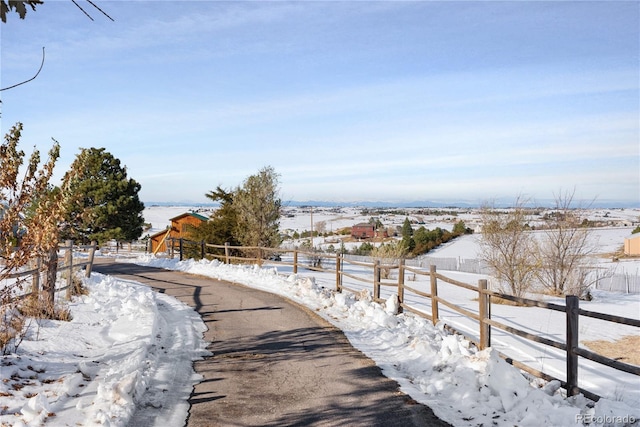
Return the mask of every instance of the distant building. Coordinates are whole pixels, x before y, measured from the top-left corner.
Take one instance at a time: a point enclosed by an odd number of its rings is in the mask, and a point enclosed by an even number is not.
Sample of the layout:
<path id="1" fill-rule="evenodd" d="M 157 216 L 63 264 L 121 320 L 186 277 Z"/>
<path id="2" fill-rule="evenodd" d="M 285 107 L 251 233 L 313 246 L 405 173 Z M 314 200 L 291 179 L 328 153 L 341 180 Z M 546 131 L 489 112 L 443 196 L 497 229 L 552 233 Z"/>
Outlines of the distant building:
<path id="1" fill-rule="evenodd" d="M 352 226 L 351 231 L 351 236 L 354 238 L 360 239 L 375 238 L 375 225 L 368 223 L 360 223 Z"/>
<path id="2" fill-rule="evenodd" d="M 351 229 L 351 237 L 358 239 L 366 239 L 378 237 L 382 237 L 384 238 L 388 237 L 388 233 L 386 229 L 376 230 L 374 224 L 366 223 L 361 223 L 354 225 Z"/>
<path id="3" fill-rule="evenodd" d="M 187 234 L 190 227 L 194 227 L 208 221 L 208 218 L 199 214 L 191 212 L 187 212 L 170 219 L 171 224 L 170 227 L 151 236 L 150 235 L 151 247 L 151 251 L 155 253 L 168 250 L 164 241 L 168 238 L 184 238 Z"/>
<path id="4" fill-rule="evenodd" d="M 640 233 L 637 233 L 625 238 L 624 243 L 624 254 L 632 256 L 640 256 Z"/>

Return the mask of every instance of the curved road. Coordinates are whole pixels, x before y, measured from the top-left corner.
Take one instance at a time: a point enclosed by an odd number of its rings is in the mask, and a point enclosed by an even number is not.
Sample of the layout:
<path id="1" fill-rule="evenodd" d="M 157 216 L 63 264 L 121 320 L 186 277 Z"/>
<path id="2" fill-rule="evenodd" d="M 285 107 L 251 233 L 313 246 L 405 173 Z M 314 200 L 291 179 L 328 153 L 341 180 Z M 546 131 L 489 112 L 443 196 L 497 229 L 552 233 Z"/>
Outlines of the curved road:
<path id="1" fill-rule="evenodd" d="M 94 271 L 140 282 L 180 300 L 194 308 L 200 314 L 208 329 L 204 336 L 213 355 L 195 363 L 195 370 L 205 378 L 195 386 L 189 401 L 191 405 L 187 427 L 223 426 L 449 426 L 434 415 L 430 408 L 416 402 L 400 391 L 396 382 L 385 377 L 373 362 L 351 346 L 343 333 L 306 308 L 276 295 L 235 284 L 183 273 L 125 263 L 117 263 L 109 259 L 96 259 Z"/>

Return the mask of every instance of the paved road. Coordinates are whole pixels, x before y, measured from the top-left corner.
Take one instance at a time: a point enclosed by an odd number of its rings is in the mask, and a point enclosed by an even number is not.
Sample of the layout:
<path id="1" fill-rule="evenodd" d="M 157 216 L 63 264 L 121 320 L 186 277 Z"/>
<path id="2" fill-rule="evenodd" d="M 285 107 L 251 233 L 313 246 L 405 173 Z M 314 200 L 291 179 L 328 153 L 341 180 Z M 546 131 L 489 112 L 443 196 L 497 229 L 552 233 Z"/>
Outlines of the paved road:
<path id="1" fill-rule="evenodd" d="M 384 377 L 372 361 L 351 346 L 342 333 L 311 311 L 282 297 L 235 284 L 183 273 L 99 259 L 93 270 L 140 282 L 189 304 L 201 315 L 208 328 L 204 338 L 211 343 L 208 349 L 214 354 L 195 364 L 195 370 L 205 378 L 196 385 L 190 399 L 191 406 L 187 427 L 222 426 L 442 426 L 449 425 L 438 419 L 428 407 L 417 403 L 399 390 L 396 382 Z"/>

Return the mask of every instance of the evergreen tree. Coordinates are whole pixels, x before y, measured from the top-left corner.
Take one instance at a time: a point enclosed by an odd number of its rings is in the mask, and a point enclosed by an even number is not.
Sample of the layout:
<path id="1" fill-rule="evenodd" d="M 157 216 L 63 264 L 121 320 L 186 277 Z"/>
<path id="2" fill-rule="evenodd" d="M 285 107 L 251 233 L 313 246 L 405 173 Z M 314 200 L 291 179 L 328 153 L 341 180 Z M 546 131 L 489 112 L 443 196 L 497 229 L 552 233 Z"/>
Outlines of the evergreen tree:
<path id="1" fill-rule="evenodd" d="M 244 181 L 243 186 L 237 188 L 234 194 L 232 205 L 237 214 L 238 223 L 234 235 L 243 246 L 276 247 L 280 244 L 279 225 L 281 201 L 278 195 L 278 180 L 279 176 L 272 167 L 268 166 L 260 170 L 258 174 L 250 176 Z"/>
<path id="2" fill-rule="evenodd" d="M 190 237 L 195 240 L 203 240 L 208 243 L 220 245 L 228 243 L 232 246 L 265 247 L 270 248 L 277 247 L 280 243 L 279 224 L 281 201 L 278 197 L 278 176 L 272 167 L 264 167 L 258 174 L 248 177 L 244 182 L 242 187 L 238 187 L 233 191 L 227 191 L 219 186 L 213 191 L 206 194 L 209 199 L 220 202 L 220 206 L 211 216 L 209 221 L 191 229 L 189 233 Z M 255 253 L 256 257 L 262 258 L 263 253 Z"/>
<path id="3" fill-rule="evenodd" d="M 472 230 L 471 229 L 466 227 L 464 221 L 460 220 L 459 221 L 455 223 L 452 231 L 455 236 L 457 236 L 465 234 L 471 234 Z"/>
<path id="4" fill-rule="evenodd" d="M 203 240 L 207 243 L 221 245 L 228 243 L 233 246 L 240 245 L 235 236 L 235 232 L 238 223 L 237 214 L 233 206 L 233 201 L 234 193 L 225 190 L 219 186 L 214 190 L 204 195 L 211 200 L 220 203 L 220 207 L 213 212 L 209 221 L 202 223 L 190 230 L 189 234 L 192 239 L 199 241 Z"/>
<path id="5" fill-rule="evenodd" d="M 416 242 L 413 237 L 414 231 L 412 227 L 411 222 L 406 217 L 401 228 L 401 237 L 402 235 L 401 245 L 406 253 L 412 253 L 416 247 Z"/>
<path id="6" fill-rule="evenodd" d="M 358 247 L 354 247 L 351 252 L 353 255 L 357 255 L 366 256 L 370 255 L 374 248 L 372 244 L 368 242 L 364 242 Z"/>
<path id="7" fill-rule="evenodd" d="M 415 232 L 413 237 L 415 242 L 417 246 L 426 246 L 429 241 L 429 232 L 424 226 L 420 226 Z"/>
<path id="8" fill-rule="evenodd" d="M 142 214 L 144 207 L 138 196 L 141 185 L 134 180 L 127 177 L 126 167 L 121 166 L 121 162 L 103 148 L 80 149 L 81 150 L 65 176 L 70 196 L 70 200 L 67 206 L 66 219 L 62 232 L 63 238 L 87 243 L 93 240 L 102 243 L 112 239 L 119 241 L 128 241 L 137 239 L 142 235 L 144 220 Z"/>
<path id="9" fill-rule="evenodd" d="M 407 239 L 413 236 L 413 229 L 410 222 L 408 218 L 405 218 L 402 228 L 402 235 L 403 239 Z"/>

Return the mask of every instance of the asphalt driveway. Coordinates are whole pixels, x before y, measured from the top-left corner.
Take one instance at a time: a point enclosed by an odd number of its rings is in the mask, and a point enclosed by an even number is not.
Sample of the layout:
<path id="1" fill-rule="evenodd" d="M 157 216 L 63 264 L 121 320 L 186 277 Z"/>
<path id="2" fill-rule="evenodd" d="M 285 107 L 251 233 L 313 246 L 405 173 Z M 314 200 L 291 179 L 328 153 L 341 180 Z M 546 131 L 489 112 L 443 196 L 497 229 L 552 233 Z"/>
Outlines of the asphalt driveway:
<path id="1" fill-rule="evenodd" d="M 140 282 L 180 300 L 194 308 L 200 315 L 208 328 L 204 337 L 210 344 L 208 348 L 213 354 L 195 363 L 195 370 L 205 378 L 196 385 L 189 401 L 191 406 L 187 426 L 192 427 L 215 426 L 445 426 L 449 425 L 436 417 L 429 407 L 418 403 L 400 391 L 396 382 L 385 377 L 373 362 L 351 346 L 342 332 L 308 309 L 279 296 L 239 285 L 184 273 L 124 263 L 115 263 L 112 259 L 98 258 L 94 267 L 94 271 Z"/>

